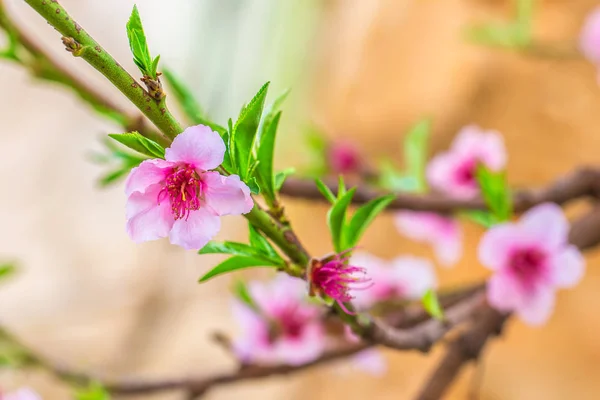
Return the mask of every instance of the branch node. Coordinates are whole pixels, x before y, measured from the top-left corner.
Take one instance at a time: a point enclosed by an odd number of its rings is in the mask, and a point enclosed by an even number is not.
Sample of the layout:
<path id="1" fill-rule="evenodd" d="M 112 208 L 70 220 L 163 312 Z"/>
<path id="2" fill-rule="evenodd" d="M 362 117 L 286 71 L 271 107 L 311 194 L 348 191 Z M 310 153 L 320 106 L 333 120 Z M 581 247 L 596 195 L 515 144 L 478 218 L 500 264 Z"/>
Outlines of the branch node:
<path id="1" fill-rule="evenodd" d="M 61 39 L 66 51 L 70 52 L 75 57 L 80 57 L 84 51 L 84 47 L 72 37 L 62 36 Z"/>

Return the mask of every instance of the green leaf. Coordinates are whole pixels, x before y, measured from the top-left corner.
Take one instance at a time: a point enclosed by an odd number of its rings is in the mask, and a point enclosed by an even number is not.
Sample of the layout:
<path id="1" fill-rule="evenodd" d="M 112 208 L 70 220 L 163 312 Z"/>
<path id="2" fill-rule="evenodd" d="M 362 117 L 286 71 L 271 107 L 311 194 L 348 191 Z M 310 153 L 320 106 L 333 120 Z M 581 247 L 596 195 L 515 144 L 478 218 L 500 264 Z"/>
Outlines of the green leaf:
<path id="1" fill-rule="evenodd" d="M 336 196 L 334 194 L 324 182 L 317 178 L 315 181 L 317 187 L 321 193 L 330 203 L 334 204 L 337 200 Z"/>
<path id="2" fill-rule="evenodd" d="M 166 82 L 170 86 L 172 94 L 180 105 L 187 118 L 194 124 L 201 124 L 209 126 L 206 122 L 204 113 L 199 103 L 184 83 L 168 68 L 164 68 L 163 72 Z M 223 131 L 227 130 L 221 126 L 219 131 L 213 127 L 210 127 L 220 133 Z"/>
<path id="3" fill-rule="evenodd" d="M 86 387 L 80 389 L 75 392 L 75 400 L 110 400 L 111 398 L 108 392 L 101 384 L 97 382 L 93 382 Z"/>
<path id="4" fill-rule="evenodd" d="M 279 122 L 281 116 L 281 112 L 278 112 L 273 118 L 273 119 L 265 123 L 265 128 L 261 135 L 257 153 L 259 164 L 256 170 L 256 176 L 260 184 L 264 196 L 268 202 L 272 203 L 275 199 L 275 195 L 276 191 L 275 187 L 274 166 L 273 168 L 276 135 Z"/>
<path id="5" fill-rule="evenodd" d="M 264 236 L 250 223 L 249 224 L 249 239 L 251 247 L 258 250 L 261 254 L 266 255 L 269 259 L 278 261 L 280 265 L 284 265 L 284 261 L 274 248 Z"/>
<path id="6" fill-rule="evenodd" d="M 345 250 L 344 245 L 346 241 L 344 237 L 346 230 L 345 228 L 347 209 L 351 202 L 356 189 L 357 188 L 352 188 L 342 196 L 338 198 L 329 211 L 327 217 L 332 240 L 336 254 Z"/>
<path id="7" fill-rule="evenodd" d="M 495 215 L 487 211 L 479 210 L 469 210 L 460 213 L 460 215 L 471 221 L 480 225 L 486 228 L 489 228 L 496 224 L 500 222 L 495 216 Z"/>
<path id="8" fill-rule="evenodd" d="M 482 195 L 490 210 L 498 222 L 508 221 L 512 216 L 513 212 L 512 205 L 512 200 L 504 171 L 494 172 L 482 165 L 479 165 L 476 172 L 476 177 L 480 187 Z"/>
<path id="9" fill-rule="evenodd" d="M 259 91 L 246 107 L 243 108 L 237 121 L 233 129 L 233 134 L 231 139 L 232 147 L 231 151 L 234 153 L 234 160 L 240 177 L 243 181 L 247 180 L 255 140 L 260 122 L 269 84 L 268 81 Z"/>
<path id="10" fill-rule="evenodd" d="M 233 256 L 216 266 L 210 271 L 200 278 L 199 282 L 201 283 L 220 275 L 252 267 L 277 267 L 277 265 L 269 264 L 267 259 L 262 258 L 258 258 L 242 256 Z"/>
<path id="11" fill-rule="evenodd" d="M 465 33 L 466 39 L 477 44 L 489 46 L 500 47 L 513 48 L 517 46 L 514 33 L 514 25 L 505 23 L 489 23 L 485 24 L 480 24 L 469 27 L 468 28 Z"/>
<path id="12" fill-rule="evenodd" d="M 0 264 L 0 281 L 4 280 L 13 276 L 17 271 L 17 267 L 12 263 L 4 263 Z"/>
<path id="13" fill-rule="evenodd" d="M 127 30 L 127 34 L 131 50 L 134 57 L 134 62 L 143 74 L 149 76 L 153 79 L 157 79 L 156 73 L 153 67 L 154 62 L 158 63 L 158 57 L 154 60 L 151 58 L 145 34 L 143 28 L 141 19 L 136 5 L 134 5 L 131 15 L 126 26 Z"/>
<path id="14" fill-rule="evenodd" d="M 358 208 L 351 219 L 344 236 L 347 242 L 343 244 L 345 248 L 351 248 L 357 245 L 362 236 L 368 227 L 379 213 L 380 213 L 395 199 L 395 195 L 392 194 L 384 196 L 372 200 Z"/>
<path id="15" fill-rule="evenodd" d="M 268 253 L 262 249 L 246 244 L 235 242 L 213 242 L 211 241 L 200 250 L 199 250 L 198 254 L 227 254 L 236 256 L 249 257 L 259 259 L 261 259 L 264 265 L 281 266 L 283 261 L 279 257 L 275 258 L 276 257 L 271 258 Z"/>
<path id="16" fill-rule="evenodd" d="M 131 168 L 120 168 L 110 172 L 104 175 L 100 178 L 98 182 L 101 187 L 106 187 L 112 184 L 117 182 L 124 177 L 130 172 Z"/>
<path id="17" fill-rule="evenodd" d="M 434 318 L 440 320 L 444 320 L 444 315 L 443 310 L 440 305 L 436 292 L 429 288 L 422 298 L 422 303 L 424 308 L 427 312 L 429 314 Z"/>
<path id="18" fill-rule="evenodd" d="M 254 301 L 244 281 L 239 279 L 234 282 L 233 291 L 234 295 L 241 301 L 247 305 L 254 310 L 259 311 L 258 307 Z"/>
<path id="19" fill-rule="evenodd" d="M 291 167 L 279 172 L 275 175 L 275 192 L 279 192 L 284 183 L 288 176 L 290 176 L 296 172 L 295 168 Z"/>
<path id="20" fill-rule="evenodd" d="M 532 24 L 535 5 L 535 0 L 516 0 L 516 7 L 515 30 L 515 38 L 519 46 L 525 47 L 531 44 L 532 36 Z"/>
<path id="21" fill-rule="evenodd" d="M 343 175 L 340 175 L 338 179 L 338 190 L 337 197 L 338 199 L 345 195 L 347 192 L 345 184 Z"/>
<path id="22" fill-rule="evenodd" d="M 410 130 L 404 142 L 404 161 L 407 176 L 413 179 L 416 184 L 416 191 L 421 192 L 426 191 L 427 187 L 425 173 L 427 161 L 427 147 L 431 125 L 430 120 L 424 119 L 415 124 Z"/>
<path id="23" fill-rule="evenodd" d="M 165 151 L 163 147 L 157 143 L 149 139 L 134 131 L 134 132 L 119 134 L 109 134 L 108 136 L 131 149 L 153 158 L 159 158 L 164 159 Z"/>
<path id="24" fill-rule="evenodd" d="M 245 182 L 249 188 L 252 194 L 256 195 L 260 194 L 261 190 L 261 189 L 255 177 L 250 179 L 246 179 L 246 182 Z"/>

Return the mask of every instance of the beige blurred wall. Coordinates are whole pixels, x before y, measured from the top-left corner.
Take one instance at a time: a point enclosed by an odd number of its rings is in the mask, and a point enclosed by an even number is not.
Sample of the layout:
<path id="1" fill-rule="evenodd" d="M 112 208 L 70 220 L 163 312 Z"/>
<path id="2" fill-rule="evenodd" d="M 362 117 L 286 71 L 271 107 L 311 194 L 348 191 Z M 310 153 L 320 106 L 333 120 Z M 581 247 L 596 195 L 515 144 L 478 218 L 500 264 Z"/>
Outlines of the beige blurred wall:
<path id="1" fill-rule="evenodd" d="M 11 99 L 0 110 L 0 148 L 5 149 L 0 160 L 0 174 L 4 194 L 0 211 L 0 256 L 19 259 L 24 272 L 0 290 L 0 320 L 48 357 L 71 366 L 113 376 L 175 377 L 190 374 L 209 375 L 233 366 L 228 356 L 209 342 L 208 335 L 215 330 L 236 331 L 228 312 L 227 277 L 198 287 L 196 278 L 217 259 L 186 253 L 163 242 L 134 245 L 124 234 L 122 186 L 98 192 L 93 179 L 102 171 L 85 161 L 84 154 L 95 146 L 95 136 L 115 128 L 100 121 L 67 92 L 36 83 L 16 67 L 0 63 L 0 84 Z M 332 137 L 345 137 L 358 141 L 369 155 L 398 157 L 402 134 L 417 117 L 431 116 L 435 119 L 433 149 L 444 149 L 460 125 L 473 122 L 503 131 L 510 154 L 509 178 L 515 186 L 542 184 L 582 163 L 597 162 L 600 99 L 595 70 L 582 60 L 545 60 L 469 45 L 460 40 L 462 27 L 474 19 L 507 15 L 509 2 L 497 0 L 330 0 L 322 2 L 322 13 L 306 63 L 311 72 L 306 116 L 325 128 Z M 600 397 L 600 348 L 595 339 L 600 320 L 596 308 L 600 278 L 597 255 L 590 254 L 587 277 L 576 290 L 561 293 L 555 315 L 544 329 L 531 329 L 513 320 L 503 338 L 488 349 L 480 367 L 481 387 L 476 398 L 522 400 L 596 399 Z M 385 352 L 391 371 L 382 379 L 356 373 L 342 374 L 334 367 L 324 367 L 293 377 L 271 379 L 215 390 L 207 399 L 266 398 L 270 399 L 339 398 L 411 399 L 441 354 L 440 348 L 430 356 Z M 133 1 L 109 0 L 100 2 L 68 0 L 62 1 L 119 60 L 130 59 L 123 33 L 104 24 L 105 19 L 126 21 Z M 543 38 L 574 42 L 584 14 L 596 3 L 585 0 L 545 1 L 536 21 L 536 32 Z M 328 252 L 325 207 L 299 201 L 288 204 L 289 214 L 309 249 L 317 254 Z M 404 252 L 430 256 L 429 250 L 398 237 L 388 216 L 377 222 L 364 241 L 364 247 L 379 255 L 391 257 Z M 473 255 L 480 231 L 468 225 L 465 258 L 454 270 L 439 270 L 443 283 L 456 284 L 486 276 Z M 38 388 L 50 399 L 66 399 L 69 395 L 49 375 L 34 373 L 0 373 L 0 386 L 11 386 L 26 382 Z M 299 130 L 287 122 L 289 135 L 280 145 L 280 164 L 305 161 L 297 148 Z M 18 1 L 13 1 L 24 23 L 38 31 L 40 39 L 59 51 L 54 34 Z M 451 391 L 450 399 L 467 399 L 475 369 L 469 367 Z M 102 80 L 80 62 L 57 50 L 63 61 L 100 84 Z M 242 219 L 230 218 L 221 236 L 231 238 L 244 231 Z M 139 3 L 153 15 L 147 23 L 160 24 L 161 1 Z M 185 59 L 180 49 L 161 47 L 163 59 Z M 173 5 L 185 12 L 185 1 Z M 177 394 L 155 398 L 181 398 Z M 120 98 L 110 87 L 103 89 Z"/>

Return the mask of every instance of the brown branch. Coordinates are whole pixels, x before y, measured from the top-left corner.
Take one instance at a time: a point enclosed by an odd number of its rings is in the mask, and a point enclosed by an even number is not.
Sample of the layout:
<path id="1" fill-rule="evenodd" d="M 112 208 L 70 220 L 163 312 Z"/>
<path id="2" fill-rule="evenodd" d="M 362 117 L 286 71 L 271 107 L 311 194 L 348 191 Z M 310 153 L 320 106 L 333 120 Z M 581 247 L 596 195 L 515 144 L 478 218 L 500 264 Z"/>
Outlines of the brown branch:
<path id="1" fill-rule="evenodd" d="M 428 379 L 421 392 L 415 399 L 420 400 L 437 400 L 441 398 L 464 365 L 473 360 L 477 359 L 489 339 L 494 336 L 499 334 L 508 316 L 500 313 L 489 307 L 478 319 L 471 329 L 463 333 L 448 346 L 447 352 L 439 365 Z M 573 222 L 569 235 L 569 242 L 582 250 L 586 250 L 600 243 L 600 205 L 595 205 L 593 209 L 580 218 Z"/>
<path id="2" fill-rule="evenodd" d="M 520 190 L 516 192 L 513 199 L 515 212 L 522 212 L 538 204 L 545 202 L 553 202 L 562 205 L 573 199 L 591 196 L 598 196 L 600 192 L 600 167 L 583 167 L 557 180 L 548 186 L 540 189 L 532 189 Z M 462 210 L 481 210 L 486 208 L 484 201 L 480 198 L 468 199 L 458 199 L 439 194 L 418 194 L 398 193 L 395 200 L 388 206 L 387 210 L 401 210 L 428 211 L 442 213 L 449 213 Z M 291 197 L 327 202 L 319 191 L 313 181 L 291 177 L 286 180 L 281 189 L 281 194 Z M 361 186 L 357 188 L 352 203 L 363 204 L 386 193 Z M 328 181 L 327 185 L 333 193 L 337 193 L 337 184 Z"/>

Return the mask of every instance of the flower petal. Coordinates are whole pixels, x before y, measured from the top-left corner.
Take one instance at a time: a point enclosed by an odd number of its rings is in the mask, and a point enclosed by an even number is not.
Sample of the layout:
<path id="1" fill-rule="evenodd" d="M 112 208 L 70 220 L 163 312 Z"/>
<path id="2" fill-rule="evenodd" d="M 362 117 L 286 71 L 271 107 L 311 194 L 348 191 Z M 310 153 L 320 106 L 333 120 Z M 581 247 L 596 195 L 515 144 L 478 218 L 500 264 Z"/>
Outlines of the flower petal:
<path id="1" fill-rule="evenodd" d="M 314 360 L 320 356 L 325 349 L 325 333 L 320 323 L 311 323 L 304 327 L 300 338 L 283 338 L 275 344 L 275 350 L 279 362 L 283 362 L 292 365 L 300 365 Z"/>
<path id="2" fill-rule="evenodd" d="M 183 162 L 191 164 L 196 168 L 204 171 L 216 168 L 222 163 L 226 149 L 223 141 L 219 134 L 208 127 L 203 125 L 197 125 L 186 129 L 174 139 L 171 147 L 167 148 L 165 152 L 165 160 L 173 162 Z"/>
<path id="3" fill-rule="evenodd" d="M 493 270 L 504 268 L 514 246 L 519 246 L 523 237 L 523 232 L 519 229 L 519 225 L 511 223 L 505 223 L 492 228 L 485 233 L 480 241 L 478 249 L 478 257 L 480 262 L 486 267 Z"/>
<path id="4" fill-rule="evenodd" d="M 211 211 L 205 208 L 190 212 L 188 218 L 179 219 L 174 223 L 169 236 L 171 243 L 182 247 L 188 250 L 197 250 L 203 247 L 217 234 L 221 227 L 220 218 Z"/>
<path id="5" fill-rule="evenodd" d="M 552 270 L 552 277 L 554 284 L 558 287 L 566 288 L 575 286 L 583 277 L 585 270 L 585 261 L 580 251 L 576 247 L 571 245 L 564 250 L 552 259 L 550 267 Z"/>
<path id="6" fill-rule="evenodd" d="M 515 280 L 514 280 L 510 274 L 502 272 L 497 272 L 488 280 L 487 287 L 487 293 L 488 303 L 493 307 L 500 311 L 512 311 L 518 308 L 519 305 L 523 303 L 524 295 L 522 292 L 520 284 Z"/>
<path id="7" fill-rule="evenodd" d="M 585 57 L 591 62 L 596 64 L 600 63 L 600 7 L 597 7 L 587 16 L 580 34 L 579 45 L 580 48 Z"/>
<path id="8" fill-rule="evenodd" d="M 386 374 L 387 370 L 387 363 L 381 352 L 373 349 L 362 351 L 352 358 L 354 365 L 360 370 L 374 376 L 380 377 Z"/>
<path id="9" fill-rule="evenodd" d="M 541 246 L 548 249 L 555 249 L 567 243 L 569 227 L 569 223 L 560 207 L 553 203 L 543 203 L 527 211 L 520 219 L 519 224 L 525 232 Z"/>
<path id="10" fill-rule="evenodd" d="M 390 279 L 398 285 L 400 292 L 404 293 L 407 299 L 415 299 L 419 298 L 428 290 L 437 286 L 437 280 L 433 266 L 429 260 L 412 256 L 402 256 L 395 258 L 392 262 L 392 266 L 389 280 Z"/>
<path id="11" fill-rule="evenodd" d="M 526 323 L 533 326 L 538 326 L 544 324 L 549 318 L 554 310 L 555 298 L 555 291 L 550 287 L 545 286 L 537 289 L 534 293 L 530 294 L 525 302 L 521 305 L 520 305 L 516 311 L 520 318 Z"/>
<path id="12" fill-rule="evenodd" d="M 129 174 L 125 184 L 125 194 L 128 196 L 135 192 L 145 192 L 148 187 L 158 183 L 165 179 L 169 169 L 174 165 L 167 161 L 159 159 L 150 159 L 142 162 L 139 166 L 132 169 Z"/>
<path id="13" fill-rule="evenodd" d="M 36 392 L 29 388 L 22 388 L 13 392 L 7 393 L 0 395 L 2 400 L 43 400 Z"/>
<path id="14" fill-rule="evenodd" d="M 237 175 L 223 176 L 216 172 L 207 172 L 202 175 L 202 180 L 205 185 L 204 193 L 206 200 L 206 204 L 219 215 L 236 215 L 248 213 L 252 208 L 254 204 L 250 194 L 250 190 L 246 184 L 242 182 Z"/>
<path id="15" fill-rule="evenodd" d="M 126 208 L 126 214 L 127 220 L 126 229 L 128 234 L 133 241 L 137 243 L 154 240 L 168 236 L 174 221 L 171 211 L 170 205 L 168 201 L 158 204 L 158 194 L 161 189 L 161 185 L 152 185 L 147 189 L 145 193 L 135 192 L 127 199 Z"/>

